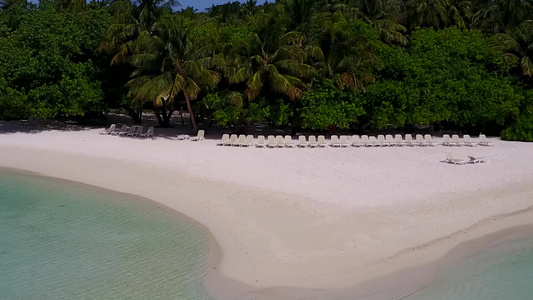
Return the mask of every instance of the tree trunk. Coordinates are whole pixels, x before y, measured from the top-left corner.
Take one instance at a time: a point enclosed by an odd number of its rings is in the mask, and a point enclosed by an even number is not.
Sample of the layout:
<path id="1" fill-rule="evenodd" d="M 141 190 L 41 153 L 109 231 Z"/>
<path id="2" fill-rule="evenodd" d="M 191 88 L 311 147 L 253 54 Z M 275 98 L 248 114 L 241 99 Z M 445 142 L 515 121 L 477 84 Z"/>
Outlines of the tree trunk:
<path id="1" fill-rule="evenodd" d="M 168 110 L 170 111 L 164 113 L 163 116 L 163 121 L 164 127 L 170 127 L 170 122 L 171 116 L 173 111 L 172 110 Z"/>
<path id="2" fill-rule="evenodd" d="M 167 106 L 171 103 L 166 100 L 162 99 L 163 105 L 160 107 L 154 106 L 154 112 L 158 120 L 159 126 L 162 127 L 170 127 L 170 121 L 173 110 L 169 109 L 167 111 Z"/>
<path id="3" fill-rule="evenodd" d="M 185 124 L 183 116 L 183 113 L 181 109 L 180 108 L 179 113 L 180 117 L 182 126 L 186 125 Z"/>
<path id="4" fill-rule="evenodd" d="M 130 107 L 129 111 L 128 111 L 131 118 L 133 119 L 134 123 L 139 124 L 142 122 L 142 104 L 141 106 L 136 108 L 132 106 L 133 107 Z"/>
<path id="5" fill-rule="evenodd" d="M 188 111 L 190 116 L 191 124 L 193 128 L 194 132 L 198 132 L 199 129 L 195 119 L 195 116 L 193 112 L 189 97 L 188 97 L 186 93 L 184 93 L 187 106 Z"/>
<path id="6" fill-rule="evenodd" d="M 154 113 L 158 120 L 159 126 L 163 126 L 163 121 L 161 117 L 161 113 L 159 108 L 154 106 Z"/>

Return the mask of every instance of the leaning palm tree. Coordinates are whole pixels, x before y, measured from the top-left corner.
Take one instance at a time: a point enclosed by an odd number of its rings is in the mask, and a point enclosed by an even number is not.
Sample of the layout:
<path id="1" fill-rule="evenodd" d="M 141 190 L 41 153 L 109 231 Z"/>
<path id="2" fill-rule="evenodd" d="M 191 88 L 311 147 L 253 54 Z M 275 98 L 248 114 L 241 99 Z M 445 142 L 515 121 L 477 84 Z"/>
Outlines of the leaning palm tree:
<path id="1" fill-rule="evenodd" d="M 494 36 L 497 42 L 494 46 L 494 48 L 504 51 L 504 58 L 510 59 L 512 61 L 516 61 L 521 68 L 523 75 L 530 78 L 533 78 L 533 21 L 525 21 L 517 27 L 510 30 L 506 33 L 501 33 Z"/>
<path id="2" fill-rule="evenodd" d="M 131 61 L 139 68 L 132 73 L 133 78 L 128 84 L 132 96 L 140 101 L 153 101 L 159 121 L 163 126 L 168 126 L 172 109 L 172 104 L 175 98 L 182 92 L 194 131 L 198 131 L 198 127 L 192 107 L 191 101 L 195 100 L 202 89 L 209 86 L 215 86 L 220 80 L 219 74 L 212 70 L 213 65 L 212 52 L 212 44 L 202 44 L 193 39 L 185 22 L 180 16 L 173 15 L 166 17 L 156 24 L 157 32 L 152 38 L 142 41 L 145 52 L 134 55 Z"/>

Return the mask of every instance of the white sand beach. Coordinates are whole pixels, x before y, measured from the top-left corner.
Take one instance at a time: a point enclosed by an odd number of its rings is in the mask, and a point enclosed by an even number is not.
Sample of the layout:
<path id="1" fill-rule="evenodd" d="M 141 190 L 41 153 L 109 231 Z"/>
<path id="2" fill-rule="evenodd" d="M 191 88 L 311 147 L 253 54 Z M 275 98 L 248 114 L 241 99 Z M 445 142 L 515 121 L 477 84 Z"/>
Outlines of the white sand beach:
<path id="1" fill-rule="evenodd" d="M 406 269 L 423 265 L 439 259 L 460 243 L 507 228 L 533 223 L 533 143 L 505 142 L 493 137 L 494 147 L 408 147 L 293 149 L 271 149 L 219 147 L 209 134 L 203 142 L 179 141 L 166 135 L 145 140 L 98 135 L 99 129 L 75 130 L 67 131 L 45 130 L 32 133 L 9 130 L 7 121 L 0 128 L 0 167 L 14 168 L 141 196 L 158 202 L 189 216 L 205 226 L 216 242 L 206 280 L 207 289 L 224 299 L 236 299 L 251 294 L 257 299 L 299 299 L 298 288 L 326 291 L 350 288 Z M 443 162 L 446 151 L 451 151 L 455 157 L 466 159 L 468 155 L 485 157 L 489 162 L 481 164 L 454 165 Z M 413 283 L 395 283 L 387 287 L 379 286 L 376 291 L 400 294 L 413 287 Z M 228 282 L 232 282 L 236 290 L 228 289 Z M 431 277 L 419 276 L 418 283 Z M 363 293 L 372 294 L 374 290 L 368 289 Z"/>

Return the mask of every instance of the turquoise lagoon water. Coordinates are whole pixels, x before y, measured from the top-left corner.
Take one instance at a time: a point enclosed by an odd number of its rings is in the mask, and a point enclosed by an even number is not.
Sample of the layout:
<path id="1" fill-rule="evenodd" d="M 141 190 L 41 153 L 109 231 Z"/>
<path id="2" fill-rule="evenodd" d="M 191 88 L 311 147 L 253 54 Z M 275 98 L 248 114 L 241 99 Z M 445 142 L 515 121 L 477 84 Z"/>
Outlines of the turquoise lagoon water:
<path id="1" fill-rule="evenodd" d="M 518 241 L 504 243 L 490 248 L 463 260 L 459 264 L 442 270 L 428 286 L 416 293 L 402 299 L 407 300 L 533 300 L 533 239 L 525 239 Z"/>
<path id="2" fill-rule="evenodd" d="M 202 278 L 206 269 L 208 257 L 208 240 L 201 228 L 175 212 L 153 203 L 124 195 L 58 180 L 0 172 L 0 299 L 211 299 L 204 289 Z"/>

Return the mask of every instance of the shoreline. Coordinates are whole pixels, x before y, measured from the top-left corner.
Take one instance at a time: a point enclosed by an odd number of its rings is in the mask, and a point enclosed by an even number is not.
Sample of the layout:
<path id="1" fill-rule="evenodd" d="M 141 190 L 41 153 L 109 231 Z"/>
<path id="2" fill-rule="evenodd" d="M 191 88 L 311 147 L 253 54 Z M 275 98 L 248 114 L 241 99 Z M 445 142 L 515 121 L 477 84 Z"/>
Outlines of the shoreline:
<path id="1" fill-rule="evenodd" d="M 446 236 L 415 247 L 418 249 L 436 246 L 441 242 L 450 239 L 454 236 L 471 232 L 456 245 L 450 249 L 441 257 L 420 265 L 415 265 L 352 287 L 326 290 L 303 289 L 291 287 L 279 287 L 269 288 L 267 294 L 262 294 L 261 290 L 251 291 L 255 289 L 243 283 L 232 280 L 215 271 L 219 265 L 223 254 L 216 240 L 207 228 L 199 222 L 180 212 L 151 199 L 128 193 L 121 192 L 66 179 L 51 177 L 31 171 L 6 167 L 0 167 L 0 172 L 12 173 L 18 175 L 44 178 L 48 180 L 60 181 L 70 185 L 78 185 L 84 188 L 102 190 L 108 193 L 115 193 L 134 201 L 141 201 L 157 207 L 168 209 L 179 218 L 199 229 L 209 243 L 207 267 L 204 282 L 207 292 L 215 299 L 247 299 L 252 296 L 256 299 L 301 299 L 319 295 L 326 297 L 334 295 L 340 299 L 345 299 L 376 300 L 384 300 L 401 299 L 422 289 L 431 283 L 437 274 L 445 270 L 453 269 L 464 259 L 501 244 L 520 240 L 533 238 L 533 206 L 523 210 L 492 217 L 481 221 L 472 226 Z M 409 252 L 401 252 L 387 260 L 393 259 Z"/>
<path id="2" fill-rule="evenodd" d="M 297 299 L 312 295 L 354 295 L 354 287 L 371 286 L 373 281 L 399 271 L 437 261 L 458 244 L 510 226 L 524 216 L 531 222 L 531 211 L 515 216 L 492 219 L 495 215 L 504 215 L 533 206 L 533 193 L 523 172 L 498 172 L 496 180 L 512 174 L 509 181 L 495 187 L 491 178 L 481 188 L 477 185 L 473 193 L 460 186 L 456 189 L 446 187 L 433 193 L 425 193 L 424 187 L 420 195 L 403 189 L 391 200 L 384 197 L 378 205 L 369 201 L 352 206 L 345 196 L 351 190 L 333 192 L 334 197 L 324 198 L 322 193 L 309 199 L 309 190 L 299 194 L 272 188 L 254 186 L 254 178 L 240 185 L 225 177 L 211 178 L 203 176 L 203 167 L 219 173 L 218 151 L 223 154 L 221 159 L 230 159 L 227 152 L 234 151 L 247 162 L 266 168 L 270 167 L 245 156 L 263 154 L 267 164 L 275 163 L 279 156 L 272 151 L 259 152 L 255 149 L 225 149 L 214 146 L 214 140 L 201 144 L 172 141 L 144 141 L 98 137 L 96 130 L 82 133 L 57 132 L 44 134 L 43 140 L 21 133 L 0 136 L 0 165 L 37 173 L 49 177 L 64 179 L 142 197 L 171 208 L 191 218 L 208 229 L 216 247 L 210 247 L 210 260 L 219 261 L 209 266 L 205 279 L 206 288 L 210 293 L 220 285 L 220 299 L 247 299 L 252 295 L 257 299 Z M 426 171 L 426 162 L 444 151 L 437 149 L 361 149 L 370 156 L 383 153 L 394 156 L 387 161 L 397 168 L 403 166 L 398 157 L 412 161 L 405 153 L 413 153 L 422 161 L 417 168 Z M 475 179 L 477 174 L 490 173 L 510 164 L 504 161 L 518 151 L 513 150 L 503 153 L 511 143 L 500 142 L 505 146 L 487 150 L 497 154 L 495 165 L 487 164 L 463 169 Z M 324 160 L 336 163 L 345 160 L 348 152 L 353 155 L 363 170 L 368 162 L 358 149 L 343 151 L 324 149 L 340 156 Z M 93 142 L 105 147 L 109 140 L 120 148 L 115 152 L 99 152 L 87 145 Z M 293 184 L 300 182 L 309 188 L 315 174 L 303 174 L 301 178 L 281 178 Z M 434 164 L 430 166 L 456 175 L 457 166 Z M 395 178 L 395 174 L 377 161 L 376 165 L 386 178 Z M 207 163 L 193 159 L 190 152 L 196 150 L 207 158 Z M 158 151 L 166 156 L 156 162 L 148 151 Z M 524 154 L 533 149 L 532 145 L 516 145 Z M 299 168 L 288 166 L 289 175 L 299 174 Z M 361 193 L 367 196 L 377 187 L 370 186 Z M 234 167 L 250 176 L 242 167 L 251 167 L 243 163 Z M 529 159 L 518 167 L 526 169 L 532 163 Z M 322 170 L 329 176 L 335 176 L 335 170 Z M 310 156 L 309 160 L 316 157 L 311 151 L 300 151 Z M 171 161 L 183 158 L 192 165 Z M 69 141 L 75 134 L 82 135 L 79 140 Z M 50 142 L 50 134 L 57 140 L 57 146 Z M 388 249 L 377 249 L 377 245 L 388 245 Z M 522 154 L 510 163 L 523 160 Z M 307 168 L 306 161 L 295 164 Z M 406 195 L 410 195 L 408 201 L 400 202 Z M 454 220 L 447 222 L 441 215 Z M 482 197 L 493 196 L 497 201 Z M 183 149 L 169 148 L 184 145 Z M 426 244 L 437 239 L 437 244 Z M 424 196 L 431 200 L 420 201 Z M 456 235 L 442 239 L 451 233 Z"/>

